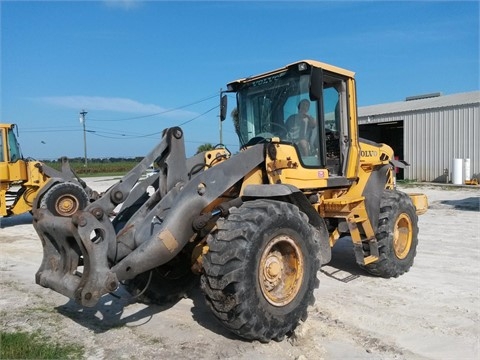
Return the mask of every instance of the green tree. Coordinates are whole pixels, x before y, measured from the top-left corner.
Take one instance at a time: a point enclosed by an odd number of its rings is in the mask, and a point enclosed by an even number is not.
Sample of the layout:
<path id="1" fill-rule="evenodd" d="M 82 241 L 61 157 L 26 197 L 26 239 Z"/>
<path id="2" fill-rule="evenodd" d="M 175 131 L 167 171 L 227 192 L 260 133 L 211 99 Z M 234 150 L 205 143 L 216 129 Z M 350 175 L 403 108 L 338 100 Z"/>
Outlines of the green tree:
<path id="1" fill-rule="evenodd" d="M 232 110 L 231 115 L 234 126 L 234 128 L 238 136 L 240 136 L 240 130 L 239 117 L 238 110 L 236 107 Z"/>
<path id="2" fill-rule="evenodd" d="M 206 143 L 201 145 L 197 148 L 197 154 L 205 151 L 214 150 L 214 146 L 210 143 Z"/>

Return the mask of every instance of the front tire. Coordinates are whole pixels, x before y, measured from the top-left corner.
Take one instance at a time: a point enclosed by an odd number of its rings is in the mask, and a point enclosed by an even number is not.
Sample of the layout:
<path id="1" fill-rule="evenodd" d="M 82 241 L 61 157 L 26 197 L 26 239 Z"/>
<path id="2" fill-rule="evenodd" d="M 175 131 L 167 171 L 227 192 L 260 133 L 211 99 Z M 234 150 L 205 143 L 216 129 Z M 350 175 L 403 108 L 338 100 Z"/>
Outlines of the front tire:
<path id="1" fill-rule="evenodd" d="M 376 234 L 380 256 L 377 262 L 362 266 L 365 270 L 374 275 L 386 278 L 397 277 L 409 271 L 414 261 L 418 240 L 418 217 L 416 214 L 416 210 L 409 196 L 402 192 L 395 190 L 384 190 L 381 201 L 378 228 Z"/>
<path id="2" fill-rule="evenodd" d="M 191 270 L 191 260 L 187 253 L 181 252 L 173 259 L 167 263 L 144 273 L 140 274 L 133 279 L 125 281 L 124 285 L 128 292 L 139 302 L 147 304 L 153 304 L 165 306 L 173 305 L 183 298 L 188 297 L 189 292 L 193 287 L 198 278 Z"/>
<path id="3" fill-rule="evenodd" d="M 243 338 L 267 342 L 273 339 L 279 341 L 294 330 L 300 321 L 307 319 L 307 308 L 314 303 L 314 290 L 319 284 L 317 273 L 320 265 L 317 256 L 319 245 L 315 240 L 314 229 L 308 222 L 308 217 L 292 204 L 269 200 L 258 200 L 245 203 L 239 208 L 232 208 L 228 218 L 217 221 L 217 229 L 210 234 L 207 241 L 209 249 L 203 260 L 204 273 L 201 279 L 201 286 L 206 298 L 207 303 L 215 315 L 226 328 Z"/>

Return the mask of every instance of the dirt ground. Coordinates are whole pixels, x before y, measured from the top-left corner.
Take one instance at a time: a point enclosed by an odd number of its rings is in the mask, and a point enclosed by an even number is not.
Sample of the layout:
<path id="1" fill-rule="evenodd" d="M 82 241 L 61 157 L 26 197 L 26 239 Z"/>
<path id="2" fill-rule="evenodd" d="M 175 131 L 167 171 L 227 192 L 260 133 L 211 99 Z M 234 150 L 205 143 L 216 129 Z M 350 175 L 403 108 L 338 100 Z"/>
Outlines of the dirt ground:
<path id="1" fill-rule="evenodd" d="M 1 331 L 40 331 L 61 343 L 76 343 L 85 346 L 85 359 L 226 359 L 404 359 L 479 359 L 480 355 L 480 188 L 423 186 L 404 188 L 405 192 L 424 192 L 429 196 L 430 210 L 419 218 L 419 244 L 414 265 L 408 273 L 396 279 L 383 279 L 370 276 L 356 266 L 350 242 L 339 242 L 334 249 L 333 260 L 319 272 L 320 286 L 316 291 L 316 304 L 310 308 L 308 320 L 299 326 L 292 337 L 281 342 L 260 343 L 244 341 L 227 332 L 210 313 L 199 290 L 169 308 L 133 303 L 123 288 L 117 291 L 118 298 L 108 295 L 95 308 L 83 309 L 63 296 L 35 284 L 34 276 L 42 260 L 42 247 L 33 227 L 27 218 L 16 220 L 17 225 L 11 227 L 11 221 L 0 219 L 0 319 Z M 110 186 L 111 179 L 89 179 L 89 186 L 101 192 Z"/>

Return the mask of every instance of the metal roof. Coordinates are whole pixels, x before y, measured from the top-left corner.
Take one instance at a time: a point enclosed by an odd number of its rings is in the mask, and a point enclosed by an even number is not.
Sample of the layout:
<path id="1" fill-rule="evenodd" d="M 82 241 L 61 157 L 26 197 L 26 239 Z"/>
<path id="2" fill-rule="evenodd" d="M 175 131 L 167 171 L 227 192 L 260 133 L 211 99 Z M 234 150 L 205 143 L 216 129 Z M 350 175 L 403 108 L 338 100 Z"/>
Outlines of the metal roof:
<path id="1" fill-rule="evenodd" d="M 437 108 L 441 108 L 469 104 L 480 104 L 480 91 L 474 91 L 472 92 L 461 93 L 414 100 L 390 103 L 375 105 L 360 107 L 358 109 L 358 116 L 361 117 L 384 114 L 402 113 L 421 110 Z"/>

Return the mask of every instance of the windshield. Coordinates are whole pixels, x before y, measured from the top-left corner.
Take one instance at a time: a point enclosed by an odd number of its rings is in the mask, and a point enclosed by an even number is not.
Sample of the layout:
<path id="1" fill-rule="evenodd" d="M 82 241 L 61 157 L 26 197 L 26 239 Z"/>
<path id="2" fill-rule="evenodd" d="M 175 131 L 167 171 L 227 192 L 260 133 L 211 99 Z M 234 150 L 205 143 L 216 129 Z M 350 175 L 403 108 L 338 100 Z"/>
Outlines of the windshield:
<path id="1" fill-rule="evenodd" d="M 309 75 L 301 75 L 285 72 L 277 74 L 248 83 L 238 91 L 238 122 L 237 131 L 242 145 L 250 145 L 261 139 L 278 137 L 283 141 L 289 141 L 295 143 L 301 138 L 307 138 L 313 136 L 314 132 L 318 133 L 318 121 L 316 101 L 309 101 L 309 85 L 310 79 Z"/>
<path id="2" fill-rule="evenodd" d="M 303 166 L 308 167 L 323 167 L 329 170 L 330 174 L 341 175 L 344 157 L 349 143 L 348 126 L 349 113 L 348 109 L 347 78 L 327 71 L 315 74 L 311 72 L 302 72 L 290 69 L 269 76 L 245 81 L 235 89 L 237 93 L 237 108 L 232 114 L 235 128 L 242 146 L 250 146 L 277 137 L 284 143 L 293 145 Z M 312 94 L 321 97 L 321 104 L 316 100 L 311 100 L 310 93 L 313 88 Z"/>

